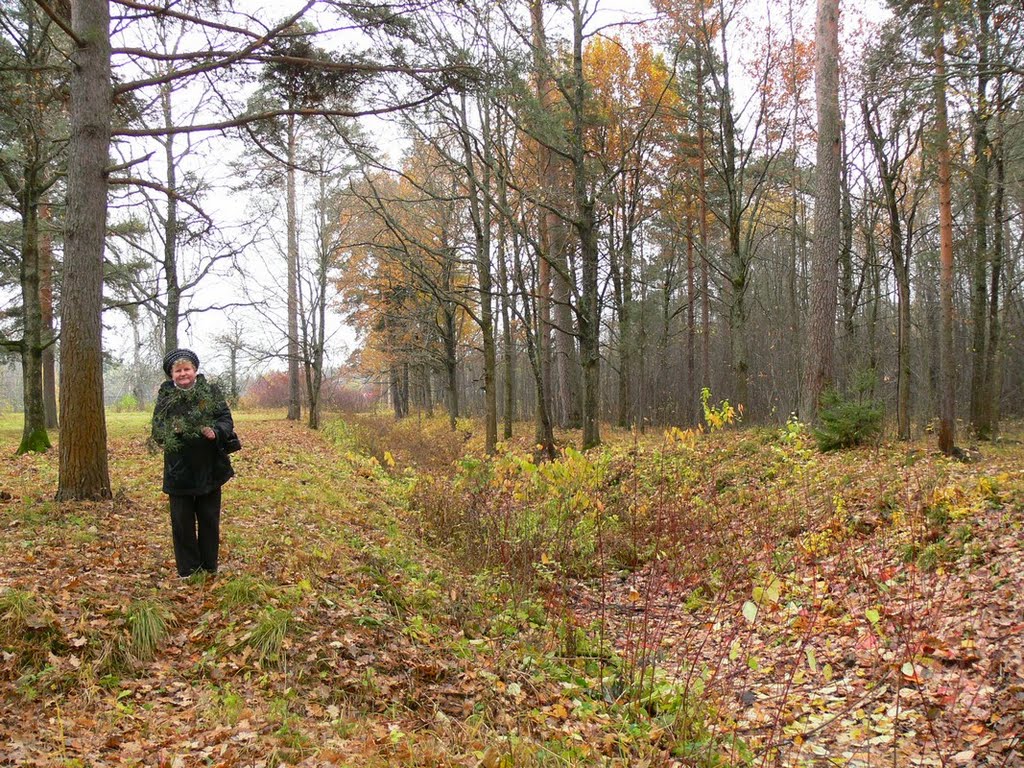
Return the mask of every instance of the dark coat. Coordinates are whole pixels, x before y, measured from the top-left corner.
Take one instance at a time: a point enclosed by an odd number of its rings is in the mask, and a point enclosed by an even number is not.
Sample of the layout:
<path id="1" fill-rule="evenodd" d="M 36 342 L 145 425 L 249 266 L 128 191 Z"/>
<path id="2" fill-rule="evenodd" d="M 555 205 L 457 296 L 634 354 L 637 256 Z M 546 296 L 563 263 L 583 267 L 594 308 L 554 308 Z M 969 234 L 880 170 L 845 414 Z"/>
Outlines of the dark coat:
<path id="1" fill-rule="evenodd" d="M 216 385 L 208 385 L 201 373 L 190 390 L 179 390 L 172 381 L 166 381 L 160 386 L 154 410 L 152 433 L 153 439 L 164 448 L 163 492 L 174 496 L 189 496 L 206 494 L 218 488 L 234 475 L 230 460 L 223 448 L 225 441 L 234 431 L 230 409 Z M 217 434 L 216 439 L 210 440 L 198 433 L 201 426 L 211 426 Z M 196 396 L 205 392 L 205 398 Z"/>

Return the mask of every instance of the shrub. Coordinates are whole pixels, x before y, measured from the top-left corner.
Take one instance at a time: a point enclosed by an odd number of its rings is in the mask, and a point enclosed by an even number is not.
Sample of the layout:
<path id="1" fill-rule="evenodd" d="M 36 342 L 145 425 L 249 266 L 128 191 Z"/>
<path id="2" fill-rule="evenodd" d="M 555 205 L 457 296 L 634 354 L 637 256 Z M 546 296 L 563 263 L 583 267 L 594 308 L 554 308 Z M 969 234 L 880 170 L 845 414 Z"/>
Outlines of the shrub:
<path id="1" fill-rule="evenodd" d="M 847 399 L 832 390 L 823 395 L 819 416 L 819 423 L 814 432 L 819 450 L 825 452 L 860 445 L 878 436 L 881 432 L 883 412 L 881 406 L 874 401 L 862 402 Z"/>
<path id="2" fill-rule="evenodd" d="M 134 412 L 140 410 L 140 405 L 138 400 L 133 394 L 129 393 L 120 397 L 113 406 L 113 410 L 120 413 L 125 412 Z"/>

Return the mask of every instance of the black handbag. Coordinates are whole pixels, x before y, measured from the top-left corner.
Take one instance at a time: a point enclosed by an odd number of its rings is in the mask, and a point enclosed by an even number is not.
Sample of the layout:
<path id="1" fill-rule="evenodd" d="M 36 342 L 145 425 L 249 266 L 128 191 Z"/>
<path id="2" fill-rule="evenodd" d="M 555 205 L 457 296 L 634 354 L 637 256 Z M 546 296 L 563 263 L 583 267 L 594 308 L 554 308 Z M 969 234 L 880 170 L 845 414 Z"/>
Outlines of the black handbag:
<path id="1" fill-rule="evenodd" d="M 241 450 L 242 444 L 236 433 L 233 430 L 225 439 L 223 445 L 224 453 L 231 454 Z"/>

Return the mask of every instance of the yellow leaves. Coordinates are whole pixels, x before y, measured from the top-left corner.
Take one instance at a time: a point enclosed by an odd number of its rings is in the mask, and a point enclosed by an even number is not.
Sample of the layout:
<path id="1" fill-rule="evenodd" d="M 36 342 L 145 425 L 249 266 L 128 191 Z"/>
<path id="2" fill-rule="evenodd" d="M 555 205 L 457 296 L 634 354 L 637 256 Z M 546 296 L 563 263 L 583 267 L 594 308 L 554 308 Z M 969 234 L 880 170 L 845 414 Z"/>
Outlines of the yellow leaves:
<path id="1" fill-rule="evenodd" d="M 783 585 L 780 579 L 775 576 L 771 576 L 765 585 L 755 586 L 753 590 L 753 601 L 759 605 L 765 602 L 775 604 L 779 602 L 783 589 Z"/>
<path id="2" fill-rule="evenodd" d="M 692 429 L 682 430 L 677 427 L 671 427 L 664 432 L 665 440 L 672 446 L 693 450 L 696 446 L 699 434 L 697 430 Z"/>
<path id="3" fill-rule="evenodd" d="M 565 705 L 561 703 L 557 703 L 550 708 L 549 714 L 556 719 L 563 720 L 569 717 L 569 712 Z"/>
<path id="4" fill-rule="evenodd" d="M 737 411 L 727 400 L 722 400 L 716 406 L 710 402 L 711 390 L 706 387 L 701 390 L 701 403 L 705 422 L 711 432 L 722 429 L 726 426 L 736 423 L 739 419 Z"/>

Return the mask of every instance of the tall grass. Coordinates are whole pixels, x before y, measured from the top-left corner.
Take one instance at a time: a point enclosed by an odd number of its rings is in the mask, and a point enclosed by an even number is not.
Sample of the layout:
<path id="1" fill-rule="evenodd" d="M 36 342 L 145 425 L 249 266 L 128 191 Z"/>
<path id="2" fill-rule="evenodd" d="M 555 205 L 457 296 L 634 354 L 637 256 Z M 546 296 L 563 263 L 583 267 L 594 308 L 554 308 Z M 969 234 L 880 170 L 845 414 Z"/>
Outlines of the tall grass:
<path id="1" fill-rule="evenodd" d="M 134 658 L 145 661 L 153 657 L 157 648 L 165 641 L 174 622 L 173 614 L 167 606 L 155 600 L 144 599 L 133 602 L 126 611 L 125 617 L 129 630 L 129 643 L 128 650 Z"/>

